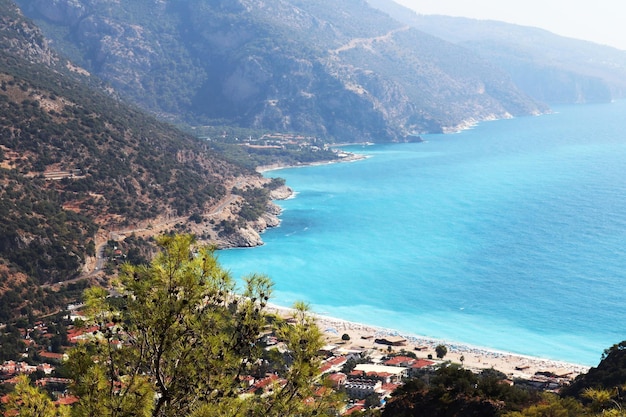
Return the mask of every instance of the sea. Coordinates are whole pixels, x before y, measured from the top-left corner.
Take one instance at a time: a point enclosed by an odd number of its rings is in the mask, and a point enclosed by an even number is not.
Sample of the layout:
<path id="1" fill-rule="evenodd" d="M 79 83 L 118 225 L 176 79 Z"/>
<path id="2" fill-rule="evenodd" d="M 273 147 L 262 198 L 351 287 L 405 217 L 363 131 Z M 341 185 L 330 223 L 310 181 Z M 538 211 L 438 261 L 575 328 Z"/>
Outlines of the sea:
<path id="1" fill-rule="evenodd" d="M 550 114 L 485 122 L 456 134 L 423 135 L 423 143 L 356 145 L 344 149 L 368 157 L 360 161 L 266 171 L 267 177 L 283 177 L 295 192 L 295 197 L 278 203 L 283 209 L 281 225 L 263 233 L 263 247 L 218 251 L 219 261 L 238 279 L 254 272 L 268 275 L 275 283 L 272 303 L 287 307 L 300 300 L 309 303 L 314 313 L 395 330 L 400 334 L 424 336 L 459 344 L 592 366 L 598 365 L 604 350 L 626 338 L 626 100 L 605 104 L 592 104 L 555 107 Z"/>

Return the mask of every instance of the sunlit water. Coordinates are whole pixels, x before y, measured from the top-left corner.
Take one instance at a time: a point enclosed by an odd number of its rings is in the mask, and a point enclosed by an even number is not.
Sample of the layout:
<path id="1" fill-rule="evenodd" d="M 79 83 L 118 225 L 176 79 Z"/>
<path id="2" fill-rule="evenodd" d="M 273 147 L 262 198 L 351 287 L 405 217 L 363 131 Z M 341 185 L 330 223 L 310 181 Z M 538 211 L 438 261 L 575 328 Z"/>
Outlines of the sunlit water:
<path id="1" fill-rule="evenodd" d="M 473 129 L 452 135 L 427 135 L 425 143 L 367 146 L 348 149 L 370 157 L 359 162 L 272 171 L 267 176 L 281 176 L 297 193 L 297 197 L 280 203 L 284 209 L 282 226 L 264 233 L 264 247 L 219 252 L 220 262 L 237 277 L 253 272 L 265 273 L 275 281 L 274 303 L 287 306 L 300 299 L 310 303 L 316 313 L 461 343 L 591 365 L 597 364 L 604 349 L 626 338 L 626 114 L 626 101 L 611 104 L 560 107 L 555 114 L 484 123 Z"/>

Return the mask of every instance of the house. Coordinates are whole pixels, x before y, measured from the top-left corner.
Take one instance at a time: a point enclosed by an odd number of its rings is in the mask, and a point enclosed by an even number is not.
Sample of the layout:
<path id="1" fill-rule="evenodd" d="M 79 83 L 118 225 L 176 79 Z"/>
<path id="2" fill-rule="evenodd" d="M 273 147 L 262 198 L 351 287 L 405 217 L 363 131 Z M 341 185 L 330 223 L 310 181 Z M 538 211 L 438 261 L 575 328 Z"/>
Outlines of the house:
<path id="1" fill-rule="evenodd" d="M 362 400 L 355 403 L 350 407 L 343 413 L 342 412 L 342 416 L 345 416 L 350 415 L 356 412 L 365 410 L 365 402 L 366 401 Z"/>
<path id="2" fill-rule="evenodd" d="M 393 384 L 389 383 L 391 384 L 383 384 L 380 390 L 382 397 L 389 397 L 396 389 L 402 385 L 403 384 L 399 384 L 395 383 Z"/>
<path id="3" fill-rule="evenodd" d="M 38 367 L 29 365 L 25 362 L 6 361 L 0 368 L 0 372 L 7 375 L 12 376 L 20 374 L 30 374 L 36 371 Z"/>
<path id="4" fill-rule="evenodd" d="M 56 405 L 64 405 L 69 406 L 79 401 L 78 397 L 71 395 L 61 395 L 55 402 Z"/>
<path id="5" fill-rule="evenodd" d="M 41 358 L 44 359 L 60 362 L 68 359 L 68 355 L 63 353 L 57 353 L 45 351 L 41 350 L 43 351 L 38 352 L 38 353 Z"/>
<path id="6" fill-rule="evenodd" d="M 329 344 L 322 347 L 318 352 L 319 355 L 326 358 L 333 356 L 333 352 L 338 348 L 336 347 L 338 346 Z"/>
<path id="7" fill-rule="evenodd" d="M 432 367 L 435 363 L 436 362 L 424 359 L 417 359 L 409 368 L 409 376 L 414 376 L 418 374 L 420 370 Z"/>
<path id="8" fill-rule="evenodd" d="M 331 384 L 334 388 L 338 388 L 344 385 L 347 381 L 347 377 L 344 373 L 338 372 L 336 373 L 332 373 L 327 376 L 329 377 L 327 377 Z"/>
<path id="9" fill-rule="evenodd" d="M 337 357 L 333 357 L 321 363 L 320 373 L 322 374 L 339 371 L 347 361 L 347 358 L 343 356 L 339 356 Z"/>
<path id="10" fill-rule="evenodd" d="M 408 368 L 396 366 L 390 366 L 371 364 L 358 364 L 353 372 L 354 374 L 359 373 L 369 378 L 375 378 L 384 383 L 400 382 L 403 378 L 408 376 Z"/>
<path id="11" fill-rule="evenodd" d="M 50 375 L 55 369 L 56 368 L 51 365 L 46 363 L 42 363 L 38 365 L 37 364 L 36 368 L 38 371 L 42 371 L 45 375 Z"/>
<path id="12" fill-rule="evenodd" d="M 396 356 L 391 358 L 384 362 L 384 365 L 389 366 L 410 367 L 417 361 L 417 359 L 405 356 Z"/>
<path id="13" fill-rule="evenodd" d="M 99 332 L 99 327 L 95 325 L 87 328 L 75 328 L 68 330 L 67 336 L 68 340 L 71 344 L 75 344 L 82 340 L 86 340 L 91 338 Z"/>
<path id="14" fill-rule="evenodd" d="M 257 381 L 246 391 L 249 393 L 258 394 L 267 393 L 271 392 L 276 385 L 281 386 L 287 382 L 276 374 L 270 374 L 264 378 Z"/>
<path id="15" fill-rule="evenodd" d="M 370 395 L 375 393 L 381 389 L 382 385 L 381 381 L 377 380 L 367 379 L 363 378 L 361 379 L 356 379 L 346 382 L 343 386 L 344 389 L 349 398 L 354 399 L 364 399 Z"/>
<path id="16" fill-rule="evenodd" d="M 338 356 L 344 356 L 348 359 L 352 359 L 356 360 L 361 359 L 366 356 L 370 349 L 360 348 L 348 348 L 340 347 L 334 351 L 334 354 Z"/>

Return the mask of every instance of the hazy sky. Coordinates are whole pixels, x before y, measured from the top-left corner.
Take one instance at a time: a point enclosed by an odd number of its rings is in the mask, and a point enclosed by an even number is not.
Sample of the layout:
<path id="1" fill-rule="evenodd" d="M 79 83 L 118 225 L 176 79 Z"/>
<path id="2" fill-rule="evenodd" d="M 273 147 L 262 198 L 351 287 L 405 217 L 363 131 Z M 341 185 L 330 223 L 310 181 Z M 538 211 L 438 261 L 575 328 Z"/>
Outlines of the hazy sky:
<path id="1" fill-rule="evenodd" d="M 539 27 L 564 36 L 587 40 L 616 47 L 626 51 L 626 3 L 622 0 L 394 0 L 397 2 L 412 9 L 421 14 L 440 14 L 452 16 L 461 16 L 482 19 L 493 19 L 528 26 Z"/>

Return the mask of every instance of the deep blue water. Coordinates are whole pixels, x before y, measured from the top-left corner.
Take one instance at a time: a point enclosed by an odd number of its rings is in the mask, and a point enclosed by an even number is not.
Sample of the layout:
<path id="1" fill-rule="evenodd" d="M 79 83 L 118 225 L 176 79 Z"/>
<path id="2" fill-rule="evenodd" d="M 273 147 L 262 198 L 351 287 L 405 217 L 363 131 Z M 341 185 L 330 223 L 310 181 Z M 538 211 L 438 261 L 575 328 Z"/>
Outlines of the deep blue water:
<path id="1" fill-rule="evenodd" d="M 272 171 L 266 175 L 283 177 L 298 194 L 295 198 L 279 203 L 284 209 L 282 225 L 263 234 L 264 247 L 219 252 L 220 262 L 237 277 L 254 272 L 266 273 L 275 281 L 274 303 L 287 306 L 299 299 L 310 303 L 315 312 L 416 334 L 495 349 L 596 366 L 604 349 L 626 338 L 626 101 L 609 104 L 559 107 L 554 114 L 483 123 L 459 134 L 425 136 L 426 143 L 350 147 L 350 151 L 365 154 L 370 158 L 358 162 Z"/>

